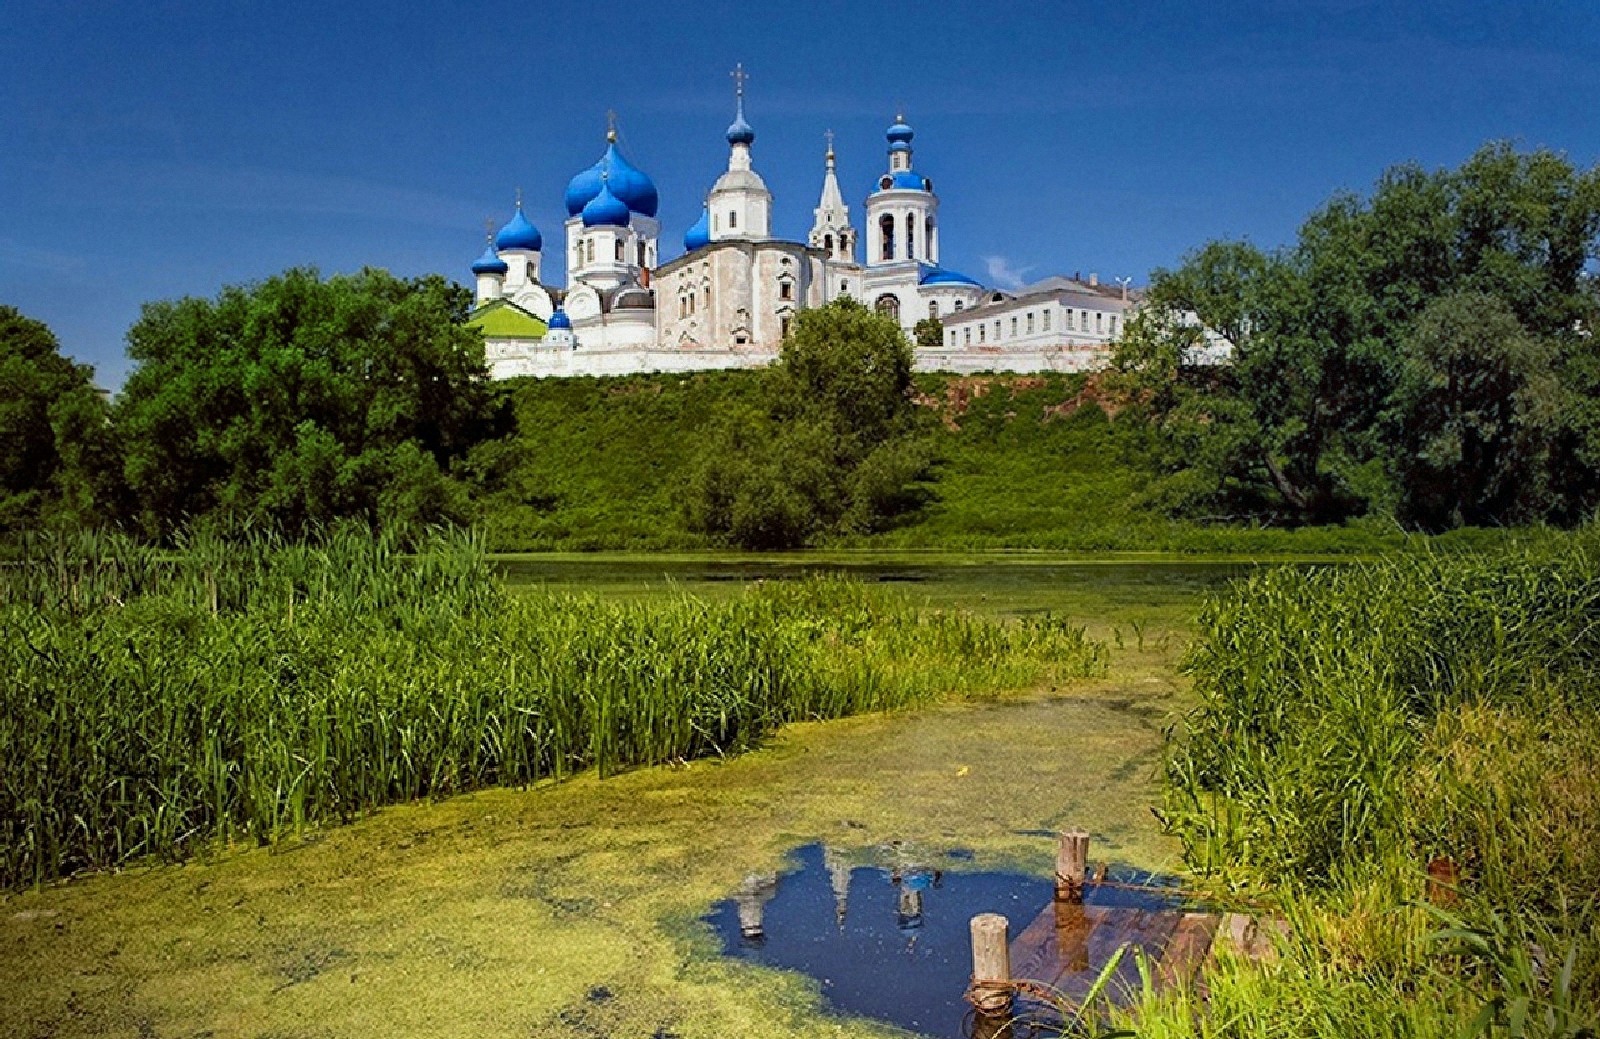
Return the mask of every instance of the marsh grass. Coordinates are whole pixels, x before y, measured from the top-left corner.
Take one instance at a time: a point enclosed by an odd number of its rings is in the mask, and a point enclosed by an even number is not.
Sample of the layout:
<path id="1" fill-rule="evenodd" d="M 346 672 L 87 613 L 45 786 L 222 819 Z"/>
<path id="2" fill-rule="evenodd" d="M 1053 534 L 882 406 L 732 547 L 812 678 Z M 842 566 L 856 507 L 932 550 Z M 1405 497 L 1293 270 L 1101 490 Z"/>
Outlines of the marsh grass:
<path id="1" fill-rule="evenodd" d="M 1337 569 L 1264 572 L 1249 576 L 1204 608 L 1188 663 L 1200 703 L 1173 732 L 1165 764 L 1165 822 L 1182 839 L 1189 864 L 1223 897 L 1283 912 L 1292 927 L 1273 965 L 1224 960 L 1208 977 L 1205 1008 L 1191 994 L 1147 995 L 1136 1012 L 1142 1035 L 1436 1035 L 1593 1036 L 1600 1013 L 1600 683 L 1600 566 L 1585 536 L 1500 553 L 1422 554 Z M 1461 876 L 1452 908 L 1426 903 L 1424 867 L 1439 856 L 1453 861 Z"/>
<path id="2" fill-rule="evenodd" d="M 766 584 L 714 602 L 686 595 L 629 604 L 570 594 L 504 592 L 472 535 L 442 534 L 406 553 L 395 539 L 344 532 L 312 544 L 271 538 L 195 539 L 166 554 L 117 538 L 36 539 L 21 545 L 0 583 L 0 866 L 0 884 L 19 885 L 150 856 L 177 859 L 215 840 L 268 841 L 312 822 L 348 820 L 386 803 L 512 784 L 744 751 L 787 722 L 909 707 L 952 695 L 976 695 L 1104 670 L 1105 651 L 1075 626 L 1049 616 L 1012 621 L 916 609 L 896 596 L 836 577 Z"/>

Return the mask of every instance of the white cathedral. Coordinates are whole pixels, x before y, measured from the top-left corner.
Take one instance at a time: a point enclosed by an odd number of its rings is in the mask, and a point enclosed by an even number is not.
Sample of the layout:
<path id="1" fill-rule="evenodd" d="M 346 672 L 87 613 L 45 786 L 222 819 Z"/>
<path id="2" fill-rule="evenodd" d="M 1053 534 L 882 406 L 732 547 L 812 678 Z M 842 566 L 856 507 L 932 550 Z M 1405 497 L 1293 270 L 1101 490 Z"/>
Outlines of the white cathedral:
<path id="1" fill-rule="evenodd" d="M 924 318 L 940 321 L 943 342 L 915 349 L 918 369 L 956 372 L 1081 370 L 1099 366 L 1136 300 L 1126 286 L 1101 286 L 1098 278 L 1056 277 L 1016 291 L 1000 291 L 940 265 L 939 201 L 932 180 L 912 168 L 913 129 L 899 115 L 887 131 L 888 163 L 866 199 L 865 242 L 859 237 L 837 179 L 831 134 L 826 152 L 820 197 L 806 242 L 789 241 L 772 235 L 772 196 L 753 164 L 754 130 L 744 117 L 743 72 L 736 69 L 736 114 L 726 133 L 728 167 L 712 187 L 699 218 L 683 237 L 683 253 L 662 261 L 657 186 L 619 151 L 614 125 L 600 160 L 571 179 L 565 192 L 567 286 L 561 291 L 541 282 L 542 235 L 523 213 L 520 194 L 515 211 L 472 267 L 477 286 L 472 322 L 484 331 L 488 361 L 493 378 L 669 372 L 760 366 L 773 361 L 797 311 L 849 295 L 897 319 L 909 336 Z"/>

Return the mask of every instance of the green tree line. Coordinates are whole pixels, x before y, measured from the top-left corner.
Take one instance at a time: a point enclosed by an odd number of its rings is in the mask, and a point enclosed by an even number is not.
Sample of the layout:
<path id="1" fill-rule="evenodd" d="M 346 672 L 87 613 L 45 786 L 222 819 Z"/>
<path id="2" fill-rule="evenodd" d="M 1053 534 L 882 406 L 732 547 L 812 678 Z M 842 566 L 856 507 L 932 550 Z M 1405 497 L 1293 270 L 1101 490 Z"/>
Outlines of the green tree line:
<path id="1" fill-rule="evenodd" d="M 1154 501 L 1175 512 L 1325 523 L 1377 512 L 1424 530 L 1543 521 L 1570 524 L 1590 516 L 1600 501 L 1600 304 L 1594 270 L 1600 255 L 1600 168 L 1581 172 L 1562 156 L 1545 150 L 1525 155 L 1499 143 L 1482 149 L 1456 170 L 1430 171 L 1409 164 L 1386 171 L 1369 197 L 1339 195 L 1309 217 L 1292 245 L 1270 252 L 1243 241 L 1211 242 L 1153 279 L 1146 302 L 1116 349 L 1114 368 L 1156 432 Z M 1211 363 L 1202 348 L 1207 329 L 1234 344 L 1230 363 Z"/>

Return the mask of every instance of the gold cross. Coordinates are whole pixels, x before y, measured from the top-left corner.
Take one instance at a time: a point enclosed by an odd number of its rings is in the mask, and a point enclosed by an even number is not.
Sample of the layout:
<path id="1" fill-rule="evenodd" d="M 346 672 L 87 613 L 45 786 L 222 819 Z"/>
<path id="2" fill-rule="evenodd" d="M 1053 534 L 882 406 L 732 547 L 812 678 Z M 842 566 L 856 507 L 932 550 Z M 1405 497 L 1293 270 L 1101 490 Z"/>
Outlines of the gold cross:
<path id="1" fill-rule="evenodd" d="M 736 67 L 730 75 L 734 79 L 736 86 L 736 96 L 742 98 L 743 91 L 745 82 L 748 78 L 748 74 L 743 70 L 742 63 L 736 63 Z"/>
<path id="2" fill-rule="evenodd" d="M 484 225 L 486 233 L 486 241 L 492 245 L 494 236 L 494 219 L 491 217 L 486 217 L 484 221 Z"/>
<path id="3" fill-rule="evenodd" d="M 607 120 L 607 136 L 610 141 L 616 141 L 617 137 L 617 116 L 614 110 L 608 110 L 606 114 Z"/>
<path id="4" fill-rule="evenodd" d="M 519 185 L 516 189 L 516 208 L 520 210 L 523 205 L 523 190 Z"/>
<path id="5" fill-rule="evenodd" d="M 825 130 L 825 137 L 827 141 L 827 150 L 829 155 L 832 155 L 834 150 L 834 142 L 835 134 L 831 129 Z"/>

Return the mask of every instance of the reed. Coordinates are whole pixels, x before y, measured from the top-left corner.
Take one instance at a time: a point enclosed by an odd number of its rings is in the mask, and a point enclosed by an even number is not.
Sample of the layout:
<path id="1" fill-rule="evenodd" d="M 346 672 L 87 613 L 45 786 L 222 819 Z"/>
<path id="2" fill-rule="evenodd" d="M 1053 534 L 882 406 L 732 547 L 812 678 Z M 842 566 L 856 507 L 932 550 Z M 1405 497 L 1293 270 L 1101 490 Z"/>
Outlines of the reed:
<path id="1" fill-rule="evenodd" d="M 1192 992 L 1147 993 L 1129 1020 L 1145 1035 L 1593 1036 L 1600 1027 L 1600 726 L 1600 565 L 1588 534 L 1495 553 L 1425 553 L 1339 569 L 1258 572 L 1206 606 L 1188 663 L 1200 702 L 1173 731 L 1166 757 L 1164 819 L 1183 842 L 1188 861 L 1222 898 L 1276 908 L 1293 926 L 1272 966 L 1225 959 L 1208 977 L 1205 1003 Z M 1428 904 L 1425 864 L 1447 858 L 1460 877 L 1449 907 Z"/>
<path id="2" fill-rule="evenodd" d="M 312 544 L 263 535 L 237 540 L 196 538 L 165 555 L 113 536 L 32 540 L 0 574 L 0 843 L 0 884 L 20 885 L 151 856 L 175 860 L 216 839 L 265 842 L 312 822 L 347 820 L 384 804 L 496 785 L 523 785 L 597 767 L 600 772 L 747 750 L 786 722 L 909 707 L 952 695 L 978 695 L 1103 670 L 1105 651 L 1078 627 L 1050 617 L 1013 622 L 917 610 L 901 598 L 836 577 L 766 584 L 717 603 L 687 595 L 642 604 L 550 593 L 505 594 L 471 534 L 441 534 L 409 553 L 393 539 L 344 531 Z"/>

